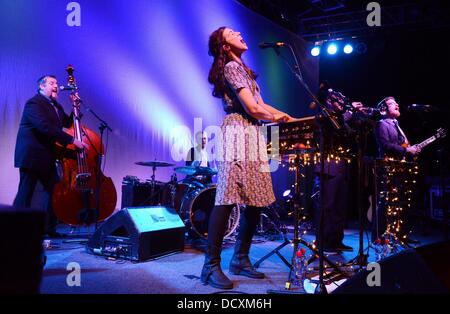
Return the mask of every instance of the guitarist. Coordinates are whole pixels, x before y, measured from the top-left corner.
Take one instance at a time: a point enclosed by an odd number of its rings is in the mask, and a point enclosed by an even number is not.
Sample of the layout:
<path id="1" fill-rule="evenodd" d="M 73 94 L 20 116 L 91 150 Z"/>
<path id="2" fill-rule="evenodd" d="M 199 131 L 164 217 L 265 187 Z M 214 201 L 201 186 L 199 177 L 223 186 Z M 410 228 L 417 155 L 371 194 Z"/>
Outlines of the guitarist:
<path id="1" fill-rule="evenodd" d="M 420 153 L 420 149 L 417 145 L 410 146 L 407 137 L 399 125 L 397 119 L 400 115 L 399 106 L 394 97 L 390 96 L 383 99 L 377 106 L 380 111 L 386 117 L 379 121 L 376 128 L 376 135 L 379 151 L 379 157 L 382 158 L 386 156 L 397 158 L 409 157 L 418 155 Z"/>
<path id="2" fill-rule="evenodd" d="M 400 115 L 399 106 L 394 97 L 390 96 L 380 101 L 377 107 L 384 118 L 378 121 L 375 131 L 376 138 L 378 146 L 378 158 L 391 157 L 396 159 L 411 158 L 418 155 L 420 152 L 420 147 L 416 145 L 411 146 L 405 134 L 399 125 L 397 119 Z M 373 221 L 372 234 L 372 241 L 375 241 L 386 229 L 386 209 L 383 202 L 377 206 L 377 216 L 373 210 L 372 223 Z M 410 242 L 416 241 L 411 239 Z"/>

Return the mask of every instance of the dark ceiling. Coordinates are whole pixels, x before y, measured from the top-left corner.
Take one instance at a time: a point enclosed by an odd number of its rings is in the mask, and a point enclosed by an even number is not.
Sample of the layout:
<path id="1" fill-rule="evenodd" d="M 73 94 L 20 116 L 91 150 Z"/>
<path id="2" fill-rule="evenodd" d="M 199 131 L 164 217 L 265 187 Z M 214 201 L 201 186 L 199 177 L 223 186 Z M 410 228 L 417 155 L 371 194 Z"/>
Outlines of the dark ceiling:
<path id="1" fill-rule="evenodd" d="M 376 35 L 381 35 L 386 32 L 397 32 L 434 29 L 450 29 L 450 13 L 448 1 L 394 0 L 386 1 L 377 1 L 381 8 L 381 27 L 369 27 L 366 21 L 368 14 L 372 12 L 367 10 L 367 6 L 370 1 L 338 0 L 237 0 L 242 4 L 252 10 L 268 18 L 278 24 L 298 34 L 306 40 L 311 41 L 350 37 L 360 37 Z"/>

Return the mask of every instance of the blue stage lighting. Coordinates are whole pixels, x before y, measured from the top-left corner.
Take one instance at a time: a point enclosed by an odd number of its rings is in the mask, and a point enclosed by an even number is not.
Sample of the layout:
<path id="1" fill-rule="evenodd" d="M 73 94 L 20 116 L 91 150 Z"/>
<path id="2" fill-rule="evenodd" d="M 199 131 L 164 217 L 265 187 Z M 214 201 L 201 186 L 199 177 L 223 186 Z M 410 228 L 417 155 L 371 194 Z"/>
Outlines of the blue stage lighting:
<path id="1" fill-rule="evenodd" d="M 337 45 L 335 44 L 330 44 L 327 48 L 327 50 L 328 54 L 332 55 L 336 54 L 337 50 Z"/>
<path id="2" fill-rule="evenodd" d="M 343 49 L 344 53 L 349 54 L 353 52 L 353 46 L 349 44 L 346 44 Z"/>
<path id="3" fill-rule="evenodd" d="M 320 52 L 320 47 L 318 46 L 314 46 L 311 50 L 311 55 L 315 57 L 318 56 L 319 56 Z"/>

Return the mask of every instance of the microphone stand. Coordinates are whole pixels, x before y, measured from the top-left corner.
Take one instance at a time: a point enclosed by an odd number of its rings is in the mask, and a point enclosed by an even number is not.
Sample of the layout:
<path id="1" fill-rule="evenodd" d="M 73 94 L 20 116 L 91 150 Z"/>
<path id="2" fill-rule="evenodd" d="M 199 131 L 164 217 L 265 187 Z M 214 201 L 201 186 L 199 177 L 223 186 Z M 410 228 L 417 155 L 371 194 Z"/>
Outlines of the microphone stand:
<path id="1" fill-rule="evenodd" d="M 86 110 L 86 111 L 91 113 L 100 123 L 99 127 L 100 133 L 100 141 L 99 156 L 97 160 L 97 172 L 96 176 L 97 180 L 96 185 L 95 198 L 96 204 L 94 217 L 95 225 L 95 231 L 98 227 L 97 217 L 98 218 L 100 211 L 100 197 L 102 180 L 101 179 L 101 168 L 104 151 L 103 153 L 103 136 L 105 129 L 111 132 L 113 131 L 106 121 L 101 118 L 88 106 L 81 102 Z"/>
<path id="2" fill-rule="evenodd" d="M 353 265 L 355 264 L 359 266 L 359 271 L 362 271 L 364 266 L 367 266 L 368 260 L 368 255 L 364 253 L 364 214 L 363 194 L 367 189 L 369 184 L 368 179 L 368 173 L 367 164 L 370 163 L 370 167 L 373 167 L 372 163 L 368 160 L 364 161 L 364 155 L 367 149 L 367 138 L 369 131 L 369 122 L 368 117 L 364 117 L 361 115 L 356 117 L 356 125 L 357 129 L 355 138 L 357 147 L 357 154 L 356 158 L 357 164 L 357 186 L 356 186 L 359 229 L 359 247 L 357 255 L 346 264 L 349 265 Z"/>
<path id="3" fill-rule="evenodd" d="M 325 156 L 324 145 L 324 121 L 319 122 L 320 130 L 320 161 L 321 165 L 320 170 L 320 217 L 318 238 L 319 246 L 319 282 L 315 289 L 315 294 L 328 294 L 324 282 L 324 252 L 323 248 L 324 216 L 324 167 L 325 161 L 324 154 Z M 316 118 L 317 121 L 323 120 L 321 116 L 325 118 L 325 120 L 329 121 L 335 131 L 339 131 L 343 128 L 338 121 L 331 115 L 327 107 L 322 104 L 311 90 L 303 78 L 296 55 L 291 45 L 285 42 L 285 46 L 289 47 L 295 62 L 295 68 L 293 68 L 286 59 L 282 56 L 278 50 L 278 47 L 273 47 L 277 55 L 280 56 L 290 70 L 305 89 L 314 102 L 320 107 L 320 111 L 317 113 Z M 297 249 L 298 239 L 294 239 L 294 257 Z M 297 212 L 294 216 L 296 220 L 298 216 Z M 294 210 L 300 207 L 298 206 L 294 206 Z M 337 269 L 337 265 L 331 265 L 336 269 Z M 332 264 L 329 260 L 328 263 Z"/>

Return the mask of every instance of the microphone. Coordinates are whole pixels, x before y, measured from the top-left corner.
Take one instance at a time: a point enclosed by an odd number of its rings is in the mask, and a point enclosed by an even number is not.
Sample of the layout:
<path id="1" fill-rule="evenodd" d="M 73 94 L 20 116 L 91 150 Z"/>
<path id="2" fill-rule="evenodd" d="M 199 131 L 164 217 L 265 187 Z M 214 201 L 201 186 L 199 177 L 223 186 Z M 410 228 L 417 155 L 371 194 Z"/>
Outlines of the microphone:
<path id="1" fill-rule="evenodd" d="M 276 42 L 274 43 L 260 43 L 259 46 L 261 49 L 271 48 L 275 48 L 284 47 L 286 44 L 283 42 Z"/>
<path id="2" fill-rule="evenodd" d="M 409 106 L 408 105 L 407 110 L 410 112 L 429 112 L 434 110 L 435 109 L 434 107 L 430 105 L 417 104 L 413 104 Z"/>
<path id="3" fill-rule="evenodd" d="M 62 91 L 71 91 L 78 90 L 78 88 L 73 86 L 61 86 L 58 88 Z"/>

